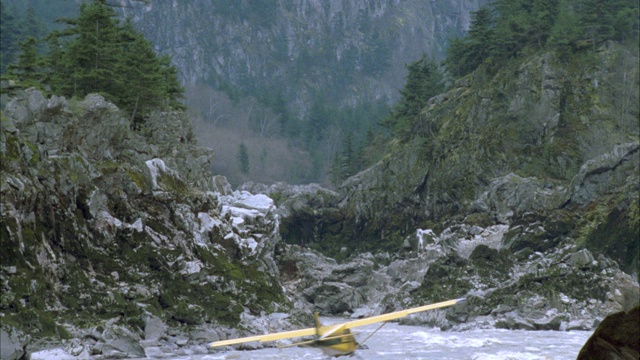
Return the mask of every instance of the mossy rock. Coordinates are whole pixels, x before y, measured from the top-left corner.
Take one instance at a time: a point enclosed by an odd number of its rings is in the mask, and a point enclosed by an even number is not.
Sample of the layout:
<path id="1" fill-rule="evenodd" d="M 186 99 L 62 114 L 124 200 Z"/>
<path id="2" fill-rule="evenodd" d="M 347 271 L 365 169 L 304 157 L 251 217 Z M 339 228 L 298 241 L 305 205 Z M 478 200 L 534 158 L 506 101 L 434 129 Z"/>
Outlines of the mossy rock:
<path id="1" fill-rule="evenodd" d="M 516 253 L 524 249 L 529 248 L 535 252 L 544 252 L 560 244 L 561 238 L 557 237 L 550 237 L 547 231 L 539 228 L 535 224 L 530 227 L 528 226 L 521 226 L 509 229 L 509 231 L 504 235 L 503 244 L 514 253 Z"/>
<path id="2" fill-rule="evenodd" d="M 465 260 L 454 255 L 452 255 L 442 261 L 436 262 L 429 267 L 419 288 L 415 289 L 412 294 L 416 300 L 420 301 L 422 299 L 433 302 L 437 301 L 441 301 L 453 298 L 459 298 L 474 287 L 469 281 L 465 280 L 467 274 L 474 271 Z"/>
<path id="3" fill-rule="evenodd" d="M 151 187 L 147 179 L 143 173 L 134 169 L 129 169 L 128 168 L 127 173 L 131 180 L 132 181 L 144 192 L 149 192 Z"/>
<path id="4" fill-rule="evenodd" d="M 622 270 L 630 274 L 640 274 L 640 240 L 640 224 L 630 220 L 631 215 L 629 208 L 615 207 L 607 215 L 605 221 L 599 224 L 587 237 L 585 241 L 585 247 L 594 253 L 603 253 L 608 257 L 618 262 Z"/>
<path id="5" fill-rule="evenodd" d="M 474 213 L 469 215 L 465 218 L 463 222 L 471 226 L 478 226 L 484 228 L 486 228 L 494 224 L 494 222 L 489 215 L 490 214 L 484 213 Z"/>
<path id="6" fill-rule="evenodd" d="M 504 260 L 499 254 L 498 250 L 491 248 L 484 244 L 480 244 L 473 250 L 469 257 L 469 258 L 476 266 L 480 265 L 495 264 Z"/>
<path id="7" fill-rule="evenodd" d="M 628 312 L 621 312 L 610 315 L 605 318 L 585 344 L 578 355 L 578 360 L 599 359 L 638 359 L 640 355 L 640 306 L 637 306 Z"/>
<path id="8" fill-rule="evenodd" d="M 45 338 L 50 337 L 62 339 L 70 339 L 71 335 L 64 327 L 59 325 L 52 314 L 42 310 L 30 309 L 24 309 L 17 313 L 12 313 L 6 314 L 2 319 L 3 323 L 13 326 L 39 338 Z"/>

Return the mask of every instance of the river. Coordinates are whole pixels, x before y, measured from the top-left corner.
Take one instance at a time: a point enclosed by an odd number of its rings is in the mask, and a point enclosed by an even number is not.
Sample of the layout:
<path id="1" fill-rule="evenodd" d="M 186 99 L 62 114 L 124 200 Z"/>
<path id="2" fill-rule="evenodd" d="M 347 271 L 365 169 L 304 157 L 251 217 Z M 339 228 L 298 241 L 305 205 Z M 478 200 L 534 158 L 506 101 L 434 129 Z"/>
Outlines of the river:
<path id="1" fill-rule="evenodd" d="M 381 359 L 398 360 L 402 359 L 475 360 L 561 360 L 576 359 L 581 348 L 591 335 L 593 331 L 536 331 L 488 329 L 478 329 L 458 332 L 454 331 L 445 332 L 430 327 L 401 325 L 394 323 L 387 323 L 365 342 L 366 348 L 358 349 L 354 357 L 344 357 L 340 359 L 351 359 L 372 360 Z M 305 347 L 292 347 L 284 348 L 270 347 L 256 350 L 229 350 L 232 348 L 223 348 L 205 355 L 185 355 L 181 356 L 165 354 L 161 359 L 176 360 L 251 360 L 257 359 L 286 360 L 302 359 L 311 360 L 328 360 L 320 349 Z M 37 360 L 75 360 L 76 358 L 67 354 L 60 349 L 53 349 L 34 353 L 31 358 Z M 380 325 L 369 325 L 357 329 L 356 338 L 362 343 Z M 345 320 L 336 318 L 323 318 L 323 323 L 328 324 Z"/>
<path id="2" fill-rule="evenodd" d="M 355 359 L 440 359 L 499 360 L 576 359 L 581 348 L 593 332 L 584 331 L 522 331 L 491 329 L 481 329 L 458 332 L 445 332 L 427 327 L 401 325 L 394 323 L 388 323 L 375 333 L 365 344 L 368 348 L 358 350 Z M 303 347 L 267 348 L 249 351 L 223 350 L 205 355 L 181 356 L 172 359 L 179 360 L 272 359 L 276 360 L 295 359 L 328 359 L 319 349 Z M 364 340 L 369 334 L 377 329 L 379 325 L 370 325 L 358 329 L 356 337 L 360 341 Z"/>

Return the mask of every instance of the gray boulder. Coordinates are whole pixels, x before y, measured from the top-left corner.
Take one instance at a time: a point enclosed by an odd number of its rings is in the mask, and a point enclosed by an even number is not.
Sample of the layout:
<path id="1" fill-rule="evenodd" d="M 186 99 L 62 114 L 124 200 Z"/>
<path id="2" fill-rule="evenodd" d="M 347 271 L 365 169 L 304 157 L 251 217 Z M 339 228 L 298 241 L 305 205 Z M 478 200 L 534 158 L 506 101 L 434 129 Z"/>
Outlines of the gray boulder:
<path id="1" fill-rule="evenodd" d="M 567 189 L 562 186 L 555 187 L 540 179 L 532 177 L 527 178 L 523 178 L 513 173 L 492 180 L 486 192 L 484 192 L 474 204 L 476 208 L 493 213 L 498 222 L 507 223 L 513 218 L 517 217 L 525 212 L 530 211 L 548 210 L 557 208 L 567 200 Z"/>
<path id="2" fill-rule="evenodd" d="M 108 358 L 146 357 L 145 352 L 143 348 L 140 344 L 140 337 L 136 334 L 122 326 L 112 326 L 107 328 L 106 328 L 102 334 L 101 339 L 94 347 L 93 351 L 102 354 Z"/>
<path id="3" fill-rule="evenodd" d="M 3 324 L 0 327 L 0 358 L 4 360 L 15 360 L 22 359 L 26 353 L 26 348 L 29 341 L 29 336 L 26 335 L 19 330 L 7 325 Z"/>
<path id="4" fill-rule="evenodd" d="M 582 348 L 577 358 L 578 360 L 597 359 L 628 360 L 635 360 L 640 358 L 640 306 L 638 306 L 627 312 L 620 312 L 610 315 L 602 321 L 594 333 L 588 340 Z"/>
<path id="5" fill-rule="evenodd" d="M 640 158 L 640 143 L 627 143 L 625 144 L 615 145 L 611 151 L 589 160 L 582 165 L 578 173 L 573 178 L 571 182 L 571 201 L 581 205 L 585 205 L 612 189 L 623 185 L 628 182 L 637 181 L 638 177 L 637 168 Z"/>

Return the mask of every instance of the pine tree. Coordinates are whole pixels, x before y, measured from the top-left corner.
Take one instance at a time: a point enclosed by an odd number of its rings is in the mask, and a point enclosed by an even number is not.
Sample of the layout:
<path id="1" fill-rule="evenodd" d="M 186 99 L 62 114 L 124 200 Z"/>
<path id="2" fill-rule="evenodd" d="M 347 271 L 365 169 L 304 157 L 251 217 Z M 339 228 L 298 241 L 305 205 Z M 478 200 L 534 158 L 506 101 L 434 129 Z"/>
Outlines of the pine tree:
<path id="1" fill-rule="evenodd" d="M 493 28 L 494 24 L 493 16 L 488 8 L 484 7 L 473 13 L 472 22 L 469 31 L 468 39 L 469 39 L 470 54 L 467 56 L 467 60 L 476 65 L 480 65 L 489 55 L 490 47 L 494 40 L 494 32 Z"/>
<path id="2" fill-rule="evenodd" d="M 107 6 L 101 1 L 95 1 L 91 3 L 83 3 L 80 7 L 80 13 L 77 19 L 65 19 L 61 21 L 74 27 L 60 34 L 74 36 L 67 46 L 66 54 L 68 58 L 65 64 L 74 68 L 70 78 L 60 79 L 63 83 L 60 87 L 67 90 L 73 89 L 73 93 L 64 95 L 82 97 L 89 93 L 99 92 L 107 96 L 111 100 L 115 100 L 113 95 L 119 90 L 117 84 L 123 81 L 121 74 L 117 71 L 124 56 L 121 46 L 118 25 L 113 9 Z"/>
<path id="3" fill-rule="evenodd" d="M 114 10 L 106 4 L 104 0 L 95 0 L 90 3 L 82 3 L 78 18 L 61 20 L 71 26 L 65 30 L 54 32 L 48 37 L 50 50 L 48 60 L 51 71 L 47 79 L 55 91 L 67 96 L 84 97 L 87 93 L 98 92 L 127 112 L 134 123 L 142 121 L 143 115 L 153 109 L 163 107 L 184 108 L 179 101 L 185 92 L 178 80 L 177 69 L 171 65 L 169 56 L 158 56 L 153 50 L 151 43 L 135 30 L 130 22 L 122 24 L 117 20 Z"/>
<path id="4" fill-rule="evenodd" d="M 246 146 L 243 141 L 239 146 L 238 149 L 237 157 L 239 164 L 240 171 L 244 174 L 248 174 L 250 170 L 249 160 L 249 156 L 248 151 Z"/>
<path id="5" fill-rule="evenodd" d="M 30 86 L 40 87 L 40 81 L 44 78 L 43 65 L 44 61 L 38 54 L 36 46 L 38 41 L 33 37 L 30 37 L 19 45 L 21 50 L 18 56 L 18 61 L 14 64 L 9 64 L 8 69 L 8 73 L 10 77 L 17 79 L 22 87 L 32 87 Z"/>
<path id="6" fill-rule="evenodd" d="M 29 6 L 26 11 L 21 20 L 19 24 L 20 28 L 20 33 L 23 38 L 28 37 L 33 37 L 39 40 L 46 34 L 46 30 L 35 10 L 34 6 Z"/>
<path id="7" fill-rule="evenodd" d="M 342 171 L 342 158 L 340 152 L 336 151 L 333 158 L 329 172 L 330 179 L 332 184 L 337 187 L 344 178 Z"/>
<path id="8" fill-rule="evenodd" d="M 461 38 L 454 38 L 449 41 L 449 45 L 446 50 L 446 57 L 443 63 L 447 71 L 452 77 L 457 78 L 461 77 L 470 73 L 479 65 L 471 63 L 468 58 L 469 54 L 469 42 L 467 37 L 463 37 Z"/>
<path id="9" fill-rule="evenodd" d="M 444 64 L 447 70 L 453 77 L 460 77 L 466 75 L 472 72 L 490 56 L 499 42 L 495 42 L 494 20 L 490 10 L 486 7 L 480 9 L 472 14 L 472 21 L 470 27 L 468 37 L 452 39 L 446 53 L 447 55 Z"/>
<path id="10" fill-rule="evenodd" d="M 154 52 L 150 43 L 139 34 L 134 31 L 132 26 L 129 22 L 124 28 L 120 34 L 123 48 L 125 55 L 123 61 L 118 64 L 118 73 L 123 75 L 123 81 L 115 85 L 118 89 L 118 96 L 123 106 L 131 112 L 130 118 L 132 122 L 138 119 L 140 113 L 144 113 L 154 108 L 158 108 L 162 105 L 162 101 L 167 91 L 161 68 L 161 64 Z"/>
<path id="11" fill-rule="evenodd" d="M 559 9 L 559 0 L 531 0 L 531 9 L 529 19 L 529 25 L 527 29 L 527 36 L 529 40 L 537 49 L 543 49 L 546 44 L 547 40 L 551 34 L 552 29 L 556 21 Z"/>
<path id="12" fill-rule="evenodd" d="M 560 55 L 565 56 L 573 52 L 575 48 L 575 43 L 578 37 L 578 31 L 577 20 L 570 0 L 560 0 L 558 7 L 558 15 L 552 27 L 548 41 L 549 45 L 556 49 Z"/>
<path id="13" fill-rule="evenodd" d="M 344 178 L 346 178 L 354 174 L 354 169 L 355 155 L 353 145 L 353 136 L 350 132 L 345 138 L 343 142 L 341 158 L 341 173 Z"/>
<path id="14" fill-rule="evenodd" d="M 3 1 L 0 1 L 0 73 L 4 74 L 7 70 L 7 66 L 13 61 L 19 51 L 19 43 L 21 36 L 15 13 L 15 9 L 13 8 L 6 7 Z"/>
<path id="15" fill-rule="evenodd" d="M 421 59 L 406 66 L 408 71 L 405 85 L 401 92 L 401 99 L 396 105 L 390 117 L 386 120 L 386 125 L 392 128 L 396 133 L 403 137 L 410 135 L 421 111 L 431 97 L 441 93 L 444 89 L 443 78 L 434 60 L 424 55 Z"/>
<path id="16" fill-rule="evenodd" d="M 527 37 L 529 16 L 526 10 L 530 5 L 527 0 L 496 0 L 493 5 L 496 18 L 494 30 L 494 40 L 491 48 L 491 52 L 494 57 L 501 60 L 509 59 L 519 54 L 520 50 L 526 46 L 527 42 Z"/>
<path id="17" fill-rule="evenodd" d="M 601 42 L 608 40 L 622 40 L 628 38 L 637 38 L 638 30 L 638 10 L 639 6 L 637 1 L 621 0 L 610 0 L 606 1 L 598 0 L 579 0 L 576 5 L 576 12 L 578 20 L 578 24 L 580 32 L 585 35 L 585 39 L 591 42 L 594 47 Z"/>
<path id="18" fill-rule="evenodd" d="M 185 109 L 185 105 L 180 101 L 184 96 L 184 87 L 180 84 L 178 76 L 178 69 L 171 64 L 171 58 L 167 55 L 163 55 L 158 58 L 160 71 L 164 92 L 164 105 L 174 109 Z"/>

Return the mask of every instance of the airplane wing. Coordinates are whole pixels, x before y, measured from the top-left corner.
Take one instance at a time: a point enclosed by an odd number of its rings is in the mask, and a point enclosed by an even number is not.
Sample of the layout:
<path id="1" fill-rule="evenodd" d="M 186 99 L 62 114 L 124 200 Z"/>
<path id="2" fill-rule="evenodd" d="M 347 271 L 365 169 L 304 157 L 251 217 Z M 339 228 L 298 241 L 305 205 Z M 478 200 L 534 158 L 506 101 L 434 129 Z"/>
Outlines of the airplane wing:
<path id="1" fill-rule="evenodd" d="M 371 317 L 348 322 L 342 323 L 341 329 L 348 329 L 380 322 L 384 322 L 404 317 L 414 313 L 421 312 L 454 305 L 465 300 L 465 298 L 460 298 L 458 299 L 450 300 L 438 303 L 403 310 Z"/>
<path id="2" fill-rule="evenodd" d="M 323 332 L 320 339 L 329 337 L 338 331 L 380 322 L 384 322 L 404 317 L 414 313 L 421 312 L 453 305 L 464 300 L 464 298 L 461 298 L 423 306 L 380 315 L 348 322 L 327 326 L 328 330 Z M 235 339 L 218 341 L 210 343 L 208 347 L 215 347 L 238 344 L 240 343 L 256 341 L 264 342 L 290 338 L 317 335 L 317 328 L 308 328 L 304 329 L 277 333 L 247 337 Z"/>
<path id="3" fill-rule="evenodd" d="M 290 338 L 308 336 L 316 334 L 316 328 L 308 328 L 306 329 L 296 330 L 292 331 L 261 335 L 241 338 L 235 339 L 218 341 L 210 343 L 208 347 L 216 347 L 237 344 L 247 342 L 258 341 L 263 342 L 272 341 Z"/>

